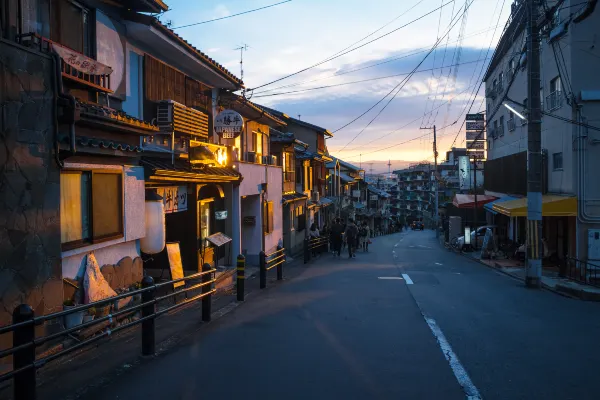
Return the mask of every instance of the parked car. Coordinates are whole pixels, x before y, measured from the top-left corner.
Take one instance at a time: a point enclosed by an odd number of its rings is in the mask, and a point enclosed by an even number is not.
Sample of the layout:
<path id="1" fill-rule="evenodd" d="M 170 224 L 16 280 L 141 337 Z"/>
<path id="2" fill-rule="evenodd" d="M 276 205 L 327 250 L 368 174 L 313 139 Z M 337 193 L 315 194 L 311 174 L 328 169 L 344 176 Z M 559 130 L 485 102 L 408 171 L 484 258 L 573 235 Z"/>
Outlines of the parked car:
<path id="1" fill-rule="evenodd" d="M 424 224 L 420 221 L 414 221 L 411 225 L 411 229 L 414 230 L 424 230 Z"/>
<path id="2" fill-rule="evenodd" d="M 488 225 L 477 228 L 475 231 L 471 231 L 471 245 L 476 246 L 479 250 L 483 246 L 483 242 L 487 229 L 491 229 L 493 234 L 495 235 L 497 227 L 496 225 Z M 456 246 L 458 250 L 462 250 L 465 244 L 464 235 L 457 238 L 457 246 Z"/>

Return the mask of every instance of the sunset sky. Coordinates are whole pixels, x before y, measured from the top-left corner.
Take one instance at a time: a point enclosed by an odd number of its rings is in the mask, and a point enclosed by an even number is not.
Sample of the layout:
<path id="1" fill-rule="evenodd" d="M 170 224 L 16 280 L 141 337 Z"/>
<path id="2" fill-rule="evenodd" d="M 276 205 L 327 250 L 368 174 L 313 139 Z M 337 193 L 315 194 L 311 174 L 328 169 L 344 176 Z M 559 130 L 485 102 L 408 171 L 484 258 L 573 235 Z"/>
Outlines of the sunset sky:
<path id="1" fill-rule="evenodd" d="M 432 160 L 432 134 L 418 128 L 437 125 L 439 150 L 441 155 L 451 146 L 471 102 L 475 99 L 471 112 L 484 111 L 482 84 L 479 94 L 475 93 L 509 14 L 511 1 L 475 0 L 463 20 L 462 11 L 472 0 L 374 0 L 367 2 L 356 0 L 294 0 L 277 6 L 245 15 L 176 30 L 181 35 L 239 76 L 240 72 L 240 51 L 234 49 L 246 43 L 250 47 L 244 54 L 244 81 L 247 88 L 252 89 L 327 59 L 347 48 L 352 49 L 402 26 L 438 8 L 443 7 L 419 20 L 363 47 L 294 76 L 253 91 L 251 101 L 281 110 L 290 115 L 327 128 L 333 132 L 354 119 L 378 102 L 423 61 L 417 70 L 399 92 L 395 91 L 360 119 L 334 134 L 327 144 L 331 154 L 351 162 L 391 159 L 413 161 Z M 229 15 L 273 4 L 283 0 L 245 0 L 209 1 L 169 0 L 170 10 L 161 17 L 162 22 L 170 21 L 173 28 Z M 464 146 L 464 131 L 458 134 L 455 146 Z M 442 38 L 438 47 L 423 60 L 438 38 Z M 395 92 L 397 96 L 380 112 Z M 458 39 L 462 30 L 462 42 Z"/>

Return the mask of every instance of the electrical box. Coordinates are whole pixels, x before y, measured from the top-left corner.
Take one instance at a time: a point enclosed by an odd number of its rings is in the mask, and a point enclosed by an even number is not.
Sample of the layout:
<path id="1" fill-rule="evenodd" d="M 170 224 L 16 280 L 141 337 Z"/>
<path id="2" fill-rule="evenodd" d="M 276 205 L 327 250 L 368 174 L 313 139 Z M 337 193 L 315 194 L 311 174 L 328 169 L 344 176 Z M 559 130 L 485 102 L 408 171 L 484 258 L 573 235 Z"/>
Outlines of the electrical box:
<path id="1" fill-rule="evenodd" d="M 596 261 L 600 260 L 600 229 L 588 229 L 588 251 L 587 256 L 589 261 L 596 260 Z"/>

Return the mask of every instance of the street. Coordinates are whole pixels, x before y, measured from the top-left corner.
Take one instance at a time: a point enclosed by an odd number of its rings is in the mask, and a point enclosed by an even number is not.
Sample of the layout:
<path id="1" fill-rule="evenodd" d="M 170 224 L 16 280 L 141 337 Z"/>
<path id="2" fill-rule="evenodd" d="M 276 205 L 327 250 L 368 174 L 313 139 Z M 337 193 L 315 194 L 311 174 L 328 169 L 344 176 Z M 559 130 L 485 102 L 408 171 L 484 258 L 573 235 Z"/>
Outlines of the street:
<path id="1" fill-rule="evenodd" d="M 374 238 L 369 254 L 358 252 L 356 259 L 334 258 L 328 254 L 310 265 L 297 277 L 249 298 L 246 303 L 206 327 L 172 351 L 147 361 L 116 378 L 102 389 L 86 395 L 87 399 L 198 399 L 202 398 L 323 399 L 337 398 L 426 399 L 597 399 L 597 366 L 600 359 L 600 304 L 570 299 L 545 290 L 526 289 L 523 283 L 442 248 L 431 231 L 411 231 Z"/>

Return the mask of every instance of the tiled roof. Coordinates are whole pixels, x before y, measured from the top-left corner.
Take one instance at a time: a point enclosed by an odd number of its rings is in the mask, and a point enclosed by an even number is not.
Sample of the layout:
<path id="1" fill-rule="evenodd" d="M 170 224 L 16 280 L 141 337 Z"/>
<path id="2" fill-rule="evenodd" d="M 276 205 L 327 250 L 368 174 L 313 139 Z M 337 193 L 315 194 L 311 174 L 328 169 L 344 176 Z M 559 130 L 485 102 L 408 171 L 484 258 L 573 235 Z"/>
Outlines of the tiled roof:
<path id="1" fill-rule="evenodd" d="M 226 180 L 237 180 L 241 179 L 241 174 L 232 168 L 227 167 L 193 166 L 186 160 L 178 160 L 176 159 L 174 164 L 171 163 L 169 159 L 150 158 L 145 157 L 140 161 L 143 166 L 152 170 L 154 174 L 159 174 L 163 176 L 169 176 L 170 172 L 175 177 L 197 179 L 203 179 L 209 177 L 222 177 Z"/>
<path id="2" fill-rule="evenodd" d="M 222 96 L 223 99 L 228 98 L 232 102 L 231 106 L 247 118 L 252 118 L 248 116 L 248 111 L 258 113 L 262 117 L 264 117 L 279 125 L 283 126 L 287 126 L 287 123 L 274 115 L 267 110 L 261 107 L 247 99 L 243 97 L 233 93 L 223 93 Z M 251 110 L 237 108 L 241 106 L 243 108 L 247 107 Z"/>
<path id="3" fill-rule="evenodd" d="M 315 125 L 299 119 L 294 118 L 282 112 L 265 106 L 260 105 L 258 106 L 262 108 L 274 115 L 285 120 L 289 120 L 298 125 L 304 126 L 326 135 L 333 138 L 333 134 L 328 130 L 319 126 Z"/>
<path id="4" fill-rule="evenodd" d="M 107 121 L 134 128 L 151 132 L 158 132 L 159 130 L 158 126 L 131 116 L 122 111 L 96 104 L 92 104 L 78 101 L 77 106 L 84 117 Z"/>
<path id="5" fill-rule="evenodd" d="M 95 148 L 102 149 L 107 149 L 116 150 L 139 153 L 144 152 L 142 148 L 138 146 L 132 146 L 126 143 L 120 142 L 104 139 L 91 138 L 77 135 L 76 138 L 76 143 L 78 146 Z M 61 143 L 68 144 L 70 143 L 70 139 L 68 135 L 62 135 L 58 138 Z"/>
<path id="6" fill-rule="evenodd" d="M 296 193 L 291 193 L 283 194 L 282 197 L 284 204 L 287 203 L 299 200 L 304 200 L 308 198 L 307 196 L 301 193 L 295 192 Z"/>

